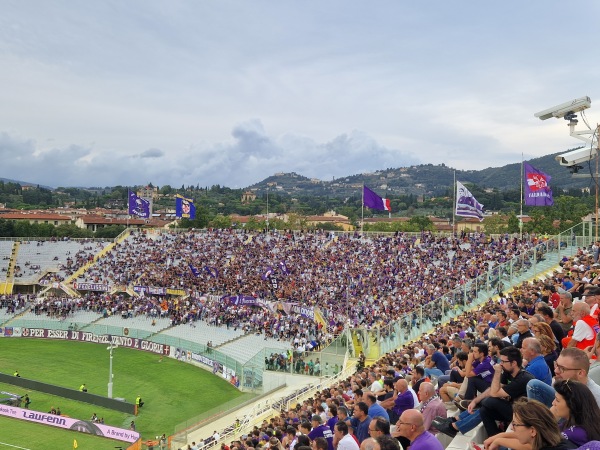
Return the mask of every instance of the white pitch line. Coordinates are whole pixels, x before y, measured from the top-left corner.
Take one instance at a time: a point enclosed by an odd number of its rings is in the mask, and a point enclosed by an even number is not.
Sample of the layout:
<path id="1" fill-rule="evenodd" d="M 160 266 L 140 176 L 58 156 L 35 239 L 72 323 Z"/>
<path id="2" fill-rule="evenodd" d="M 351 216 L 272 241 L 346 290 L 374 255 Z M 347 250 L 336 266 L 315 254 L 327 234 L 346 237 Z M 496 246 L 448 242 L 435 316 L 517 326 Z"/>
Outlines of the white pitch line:
<path id="1" fill-rule="evenodd" d="M 33 450 L 31 449 L 14 445 L 2 442 L 0 442 L 0 445 L 5 446 L 6 446 L 18 449 L 25 450 Z"/>

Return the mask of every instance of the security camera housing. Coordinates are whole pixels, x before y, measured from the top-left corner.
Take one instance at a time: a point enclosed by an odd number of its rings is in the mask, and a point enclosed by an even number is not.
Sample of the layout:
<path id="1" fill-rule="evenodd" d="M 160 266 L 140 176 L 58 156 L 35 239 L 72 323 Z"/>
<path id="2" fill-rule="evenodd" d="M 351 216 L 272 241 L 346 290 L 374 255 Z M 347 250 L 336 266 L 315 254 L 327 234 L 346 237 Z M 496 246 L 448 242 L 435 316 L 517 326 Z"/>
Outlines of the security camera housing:
<path id="1" fill-rule="evenodd" d="M 573 114 L 582 111 L 591 107 L 591 98 L 587 97 L 582 97 L 553 107 L 534 114 L 534 116 L 539 118 L 542 120 L 546 120 L 553 117 L 558 118 L 564 118 L 568 114 Z"/>
<path id="2" fill-rule="evenodd" d="M 595 148 L 581 148 L 556 156 L 555 158 L 561 166 L 570 167 L 589 161 L 595 157 L 596 157 L 598 150 Z"/>

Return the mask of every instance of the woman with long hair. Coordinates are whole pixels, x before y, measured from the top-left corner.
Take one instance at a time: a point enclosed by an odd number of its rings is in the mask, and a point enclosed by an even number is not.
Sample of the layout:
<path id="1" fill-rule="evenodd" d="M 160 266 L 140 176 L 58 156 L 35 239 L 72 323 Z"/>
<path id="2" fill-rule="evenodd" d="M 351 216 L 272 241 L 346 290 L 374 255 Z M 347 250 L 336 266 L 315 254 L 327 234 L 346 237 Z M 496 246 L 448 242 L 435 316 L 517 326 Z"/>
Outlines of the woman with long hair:
<path id="1" fill-rule="evenodd" d="M 542 349 L 542 354 L 550 370 L 552 377 L 555 375 L 555 371 L 554 364 L 558 357 L 558 353 L 556 351 L 556 343 L 552 339 L 547 336 L 542 334 L 543 335 L 536 336 L 539 342 Z"/>
<path id="2" fill-rule="evenodd" d="M 573 448 L 560 433 L 556 419 L 549 409 L 539 401 L 520 399 L 513 403 L 513 417 L 512 426 L 514 431 L 514 435 L 520 444 L 531 445 L 531 450 L 564 450 Z"/>
<path id="3" fill-rule="evenodd" d="M 551 411 L 558 420 L 560 429 L 564 437 L 578 446 L 582 445 L 592 440 L 600 440 L 600 409 L 590 389 L 583 383 L 571 380 L 561 380 L 554 383 L 554 388 L 556 392 L 555 399 L 552 404 Z"/>
<path id="4" fill-rule="evenodd" d="M 475 443 L 471 443 L 470 449 L 484 448 L 488 450 L 497 450 L 503 448 L 509 448 L 515 450 L 564 450 L 576 448 L 576 446 L 569 442 L 561 435 L 556 418 L 547 406 L 538 401 L 522 398 L 513 402 L 513 420 L 511 426 L 513 431 L 504 432 L 490 437 L 484 441 L 484 446 Z"/>
<path id="5" fill-rule="evenodd" d="M 553 341 L 557 339 L 556 338 L 551 328 L 547 323 L 543 322 L 538 322 L 532 325 L 532 330 L 536 338 L 539 338 L 539 336 L 543 335 L 547 336 L 553 340 Z"/>

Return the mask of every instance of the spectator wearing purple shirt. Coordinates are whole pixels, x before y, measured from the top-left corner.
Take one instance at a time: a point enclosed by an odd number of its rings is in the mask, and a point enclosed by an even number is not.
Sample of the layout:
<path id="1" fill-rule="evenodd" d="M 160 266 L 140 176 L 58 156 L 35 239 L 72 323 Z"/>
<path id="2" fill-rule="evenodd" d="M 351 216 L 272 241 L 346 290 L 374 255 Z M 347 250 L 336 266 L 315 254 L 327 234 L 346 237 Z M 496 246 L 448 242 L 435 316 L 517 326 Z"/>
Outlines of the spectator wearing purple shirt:
<path id="1" fill-rule="evenodd" d="M 431 433 L 425 430 L 423 415 L 418 411 L 414 409 L 410 409 L 403 412 L 399 420 L 396 425 L 396 429 L 392 435 L 395 437 L 403 437 L 409 439 L 411 443 L 409 448 L 412 450 L 443 450 L 444 448 L 439 440 Z"/>
<path id="2" fill-rule="evenodd" d="M 313 441 L 318 437 L 322 437 L 326 439 L 328 443 L 329 450 L 334 450 L 333 445 L 333 433 L 330 428 L 326 425 L 321 424 L 323 420 L 320 415 L 316 414 L 311 417 L 312 430 L 309 432 L 308 437 Z"/>
<path id="3" fill-rule="evenodd" d="M 555 399 L 552 405 L 551 410 L 553 414 L 559 421 L 559 428 L 563 436 L 572 443 L 579 446 L 584 444 L 591 440 L 600 440 L 600 409 L 588 387 L 583 383 L 571 380 L 561 380 L 554 383 L 555 395 Z"/>
<path id="4" fill-rule="evenodd" d="M 469 353 L 465 369 L 467 373 L 468 385 L 465 394 L 465 400 L 470 400 L 476 397 L 477 392 L 483 392 L 490 387 L 494 372 L 492 361 L 488 355 L 490 350 L 487 345 L 483 343 L 476 343 L 473 347 L 471 352 Z"/>
<path id="5" fill-rule="evenodd" d="M 327 427 L 328 425 L 331 430 L 334 430 L 334 426 L 338 421 L 339 420 L 337 414 L 338 413 L 337 406 L 332 404 L 329 408 L 327 415 L 330 416 L 326 423 Z"/>
<path id="6" fill-rule="evenodd" d="M 398 379 L 395 384 L 395 395 L 381 402 L 382 407 L 386 408 L 390 419 L 390 423 L 395 423 L 404 411 L 414 408 L 415 402 L 412 392 L 408 388 L 408 382 L 404 379 Z"/>

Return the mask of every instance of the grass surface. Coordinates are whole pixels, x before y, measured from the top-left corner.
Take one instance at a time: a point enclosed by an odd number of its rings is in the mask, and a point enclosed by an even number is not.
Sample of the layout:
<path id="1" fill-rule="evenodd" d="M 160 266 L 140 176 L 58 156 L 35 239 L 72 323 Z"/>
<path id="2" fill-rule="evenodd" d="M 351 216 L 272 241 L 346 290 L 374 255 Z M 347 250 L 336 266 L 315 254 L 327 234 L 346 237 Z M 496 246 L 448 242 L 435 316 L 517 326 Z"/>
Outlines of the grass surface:
<path id="1" fill-rule="evenodd" d="M 159 355 L 130 349 L 118 348 L 113 351 L 113 370 L 114 376 L 113 397 L 121 397 L 132 403 L 139 393 L 146 402 L 137 417 L 111 410 L 34 391 L 28 391 L 31 401 L 30 409 L 46 412 L 53 406 L 61 408 L 62 413 L 71 417 L 88 420 L 94 412 L 100 417 L 104 417 L 106 425 L 128 428 L 131 420 L 135 421 L 137 430 L 145 441 L 163 433 L 172 434 L 176 425 L 238 397 L 248 398 L 252 396 L 240 392 L 227 382 L 198 367 L 168 358 L 159 361 Z M 77 389 L 83 383 L 87 384 L 88 392 L 106 396 L 109 370 L 109 354 L 105 345 L 88 343 L 18 338 L 1 338 L 0 343 L 0 371 L 11 374 L 17 369 L 22 377 L 70 388 Z M 47 449 L 72 448 L 73 431 L 62 431 L 72 447 L 56 446 L 43 446 Z M 12 385 L 0 385 L 0 390 L 24 394 L 23 388 Z M 4 426 L 0 425 L 0 442 L 9 442 L 4 437 Z M 28 448 L 36 448 L 24 445 L 29 439 L 21 440 L 15 437 L 22 444 L 12 444 Z M 75 439 L 80 440 L 79 436 L 93 438 L 77 432 Z M 115 448 L 114 441 L 110 441 L 112 445 L 105 448 Z M 45 431 L 51 427 L 40 425 Z M 87 447 L 100 449 L 105 447 Z M 4 448 L 0 443 L 0 450 Z"/>
<path id="2" fill-rule="evenodd" d="M 108 439 L 101 437 L 51 427 L 40 424 L 31 423 L 4 417 L 0 417 L 0 450 L 18 450 L 19 447 L 25 449 L 38 450 L 47 449 L 66 450 L 73 449 L 74 440 L 77 440 L 78 447 L 77 450 L 113 450 L 117 447 L 127 448 L 128 443 Z"/>

